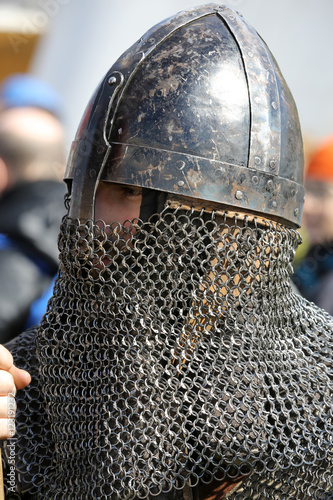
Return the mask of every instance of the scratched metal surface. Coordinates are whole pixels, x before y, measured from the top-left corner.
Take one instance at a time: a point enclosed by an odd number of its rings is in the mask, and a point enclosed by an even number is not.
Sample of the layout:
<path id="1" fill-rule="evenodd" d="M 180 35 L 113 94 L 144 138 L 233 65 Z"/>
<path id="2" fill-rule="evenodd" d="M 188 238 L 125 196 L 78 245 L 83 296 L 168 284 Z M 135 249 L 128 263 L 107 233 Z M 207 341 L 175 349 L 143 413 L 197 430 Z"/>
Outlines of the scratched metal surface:
<path id="1" fill-rule="evenodd" d="M 74 141 L 66 176 L 71 182 L 77 204 L 72 206 L 72 217 L 90 218 L 93 213 L 92 195 L 99 179 L 138 185 L 216 202 L 252 213 L 264 213 L 294 226 L 300 225 L 304 193 L 303 184 L 303 155 L 301 134 L 296 107 L 290 92 L 270 51 L 254 29 L 248 25 L 240 15 L 227 8 L 211 5 L 182 13 L 152 29 L 120 58 L 107 73 L 90 104 Z"/>

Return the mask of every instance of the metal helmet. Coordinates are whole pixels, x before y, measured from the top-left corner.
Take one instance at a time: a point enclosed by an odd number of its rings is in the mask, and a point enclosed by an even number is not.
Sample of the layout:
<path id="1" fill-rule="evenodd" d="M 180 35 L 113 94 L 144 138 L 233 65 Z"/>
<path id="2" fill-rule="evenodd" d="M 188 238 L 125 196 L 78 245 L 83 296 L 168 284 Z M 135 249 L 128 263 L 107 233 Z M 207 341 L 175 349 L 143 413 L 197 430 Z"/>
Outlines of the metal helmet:
<path id="1" fill-rule="evenodd" d="M 236 12 L 224 6 L 211 4 L 183 12 L 155 26 L 117 60 L 105 76 L 93 96 L 84 115 L 73 144 L 65 179 L 72 182 L 73 199 L 71 213 L 73 217 L 92 218 L 94 195 L 98 180 L 117 182 L 190 197 L 279 220 L 290 226 L 299 226 L 304 195 L 303 182 L 303 153 L 300 126 L 294 100 L 269 49 L 254 29 Z"/>

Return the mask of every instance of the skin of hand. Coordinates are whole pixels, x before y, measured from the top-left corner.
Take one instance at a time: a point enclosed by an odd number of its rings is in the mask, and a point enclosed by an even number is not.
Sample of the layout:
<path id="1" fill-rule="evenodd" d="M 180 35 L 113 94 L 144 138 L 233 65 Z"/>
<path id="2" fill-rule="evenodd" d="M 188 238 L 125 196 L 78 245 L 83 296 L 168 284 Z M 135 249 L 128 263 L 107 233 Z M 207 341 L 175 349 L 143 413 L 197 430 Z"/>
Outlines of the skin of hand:
<path id="1" fill-rule="evenodd" d="M 16 406 L 15 399 L 16 391 L 25 387 L 31 382 L 30 374 L 24 370 L 17 368 L 14 364 L 13 358 L 11 354 L 4 346 L 0 345 L 0 439 L 12 438 L 15 433 L 15 422 Z"/>

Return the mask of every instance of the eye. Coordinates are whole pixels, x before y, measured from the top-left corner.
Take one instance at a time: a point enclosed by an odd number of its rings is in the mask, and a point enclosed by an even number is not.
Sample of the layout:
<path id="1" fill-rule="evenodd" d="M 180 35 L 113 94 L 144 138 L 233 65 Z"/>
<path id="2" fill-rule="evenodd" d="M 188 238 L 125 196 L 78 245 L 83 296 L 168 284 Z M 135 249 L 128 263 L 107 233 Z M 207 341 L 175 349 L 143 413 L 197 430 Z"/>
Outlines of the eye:
<path id="1" fill-rule="evenodd" d="M 138 197 L 142 196 L 142 189 L 141 187 L 131 186 L 123 186 L 123 192 L 126 196 L 131 197 Z"/>

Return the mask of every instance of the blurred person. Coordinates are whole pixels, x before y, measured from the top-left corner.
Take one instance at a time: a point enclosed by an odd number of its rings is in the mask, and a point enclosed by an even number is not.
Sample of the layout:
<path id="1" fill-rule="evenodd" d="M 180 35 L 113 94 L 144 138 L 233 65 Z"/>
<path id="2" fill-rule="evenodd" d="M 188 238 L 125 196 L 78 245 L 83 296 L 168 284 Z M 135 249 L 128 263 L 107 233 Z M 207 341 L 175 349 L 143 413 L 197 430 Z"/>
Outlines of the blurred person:
<path id="1" fill-rule="evenodd" d="M 298 246 L 295 256 L 294 263 L 295 269 L 299 265 L 307 253 L 309 248 L 309 242 L 307 233 L 306 229 L 303 224 L 299 230 L 300 236 L 301 234 L 302 244 Z M 306 169 L 309 163 L 310 158 L 311 158 L 318 146 L 318 144 L 314 137 L 309 135 L 303 135 L 304 160 L 304 164 L 305 172 L 306 174 Z"/>
<path id="2" fill-rule="evenodd" d="M 17 335 L 33 322 L 38 321 L 45 308 L 37 306 L 36 300 L 47 290 L 57 271 L 58 265 L 58 255 L 57 240 L 60 222 L 65 211 L 63 202 L 65 190 L 62 180 L 65 162 L 65 142 L 64 129 L 60 118 L 57 94 L 47 85 L 30 75 L 15 75 L 6 80 L 0 90 L 0 283 L 0 341 L 5 342 Z"/>
<path id="3" fill-rule="evenodd" d="M 159 499 L 163 500 L 254 499 L 329 499 L 332 495 L 331 359 L 333 318 L 291 290 L 292 260 L 298 244 L 304 192 L 302 139 L 295 102 L 269 49 L 259 35 L 237 12 L 224 6 L 211 4 L 179 13 L 152 28 L 111 66 L 89 102 L 73 143 L 65 175 L 68 191 L 68 212 L 59 231 L 60 267 L 53 294 L 40 325 L 20 335 L 0 350 L 1 436 L 11 436 L 7 410 L 13 406 L 13 389 L 27 387 L 17 392 L 16 438 L 3 443 L 8 499 Z M 11 486 L 7 465 L 16 479 Z M 15 461 L 10 462 L 14 445 Z"/>
<path id="4" fill-rule="evenodd" d="M 62 99 L 56 91 L 44 81 L 33 75 L 28 73 L 16 73 L 9 76 L 1 82 L 0 93 L 0 111 L 6 109 L 32 107 L 45 110 L 62 121 L 64 112 Z"/>
<path id="5" fill-rule="evenodd" d="M 324 139 L 312 155 L 306 170 L 305 185 L 306 190 L 303 214 L 303 222 L 308 241 L 308 251 L 299 264 L 295 268 L 293 280 L 302 295 L 333 315 L 333 135 Z"/>

